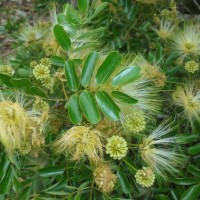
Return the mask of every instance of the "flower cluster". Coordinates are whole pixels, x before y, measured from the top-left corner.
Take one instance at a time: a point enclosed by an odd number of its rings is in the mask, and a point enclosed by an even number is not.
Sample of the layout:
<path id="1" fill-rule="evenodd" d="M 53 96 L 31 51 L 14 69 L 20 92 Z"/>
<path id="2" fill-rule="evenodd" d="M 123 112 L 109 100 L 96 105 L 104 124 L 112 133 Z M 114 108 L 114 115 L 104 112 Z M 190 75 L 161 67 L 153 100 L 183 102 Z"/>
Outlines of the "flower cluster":
<path id="1" fill-rule="evenodd" d="M 112 136 L 112 137 L 107 139 L 106 149 L 106 153 L 110 155 L 110 156 L 114 158 L 112 159 L 117 159 L 119 160 L 125 157 L 127 153 L 128 149 L 126 140 L 123 138 L 119 136 Z"/>
<path id="2" fill-rule="evenodd" d="M 150 187 L 154 184 L 155 180 L 155 175 L 153 171 L 150 167 L 142 167 L 142 169 L 137 170 L 136 175 L 135 173 L 136 182 L 142 186 L 143 187 Z"/>
<path id="3" fill-rule="evenodd" d="M 54 83 L 54 79 L 51 75 L 50 73 L 51 71 L 51 63 L 49 58 L 42 58 L 39 63 L 35 61 L 31 62 L 30 65 L 33 69 L 33 73 L 36 79 L 40 81 L 41 81 L 42 85 L 46 88 L 52 91 L 53 89 Z"/>
<path id="4" fill-rule="evenodd" d="M 107 193 L 111 193 L 113 191 L 115 183 L 117 179 L 117 176 L 113 173 L 108 164 L 102 163 L 101 164 L 97 166 L 94 172 L 94 179 L 95 183 L 102 192 Z"/>
<path id="5" fill-rule="evenodd" d="M 14 74 L 14 69 L 9 65 L 0 65 L 0 73 L 10 76 L 13 76 Z"/>
<path id="6" fill-rule="evenodd" d="M 188 61 L 187 63 L 186 61 L 185 68 L 188 72 L 193 73 L 198 70 L 198 63 L 197 63 L 194 61 Z"/>

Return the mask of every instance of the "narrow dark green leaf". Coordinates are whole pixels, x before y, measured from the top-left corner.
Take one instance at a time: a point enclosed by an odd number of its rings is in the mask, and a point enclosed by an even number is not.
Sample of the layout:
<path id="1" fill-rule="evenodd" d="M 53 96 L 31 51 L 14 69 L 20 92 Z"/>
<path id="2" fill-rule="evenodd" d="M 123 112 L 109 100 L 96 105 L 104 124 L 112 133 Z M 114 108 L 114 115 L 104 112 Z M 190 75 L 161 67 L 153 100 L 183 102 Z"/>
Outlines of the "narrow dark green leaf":
<path id="1" fill-rule="evenodd" d="M 100 85 L 106 82 L 111 75 L 120 64 L 122 61 L 122 56 L 117 52 L 111 52 L 106 58 L 99 68 L 96 75 L 96 82 L 99 86 Z"/>
<path id="2" fill-rule="evenodd" d="M 126 194 L 130 193 L 131 190 L 130 185 L 127 179 L 127 178 L 124 173 L 123 170 L 121 170 L 118 166 L 117 170 L 117 174 L 121 187 L 122 191 Z"/>
<path id="3" fill-rule="evenodd" d="M 45 168 L 39 170 L 39 175 L 42 177 L 49 177 L 61 175 L 63 174 L 65 169 L 63 168 L 65 167 L 55 166 L 49 166 Z"/>
<path id="4" fill-rule="evenodd" d="M 125 157 L 123 160 L 126 166 L 133 175 L 135 175 L 135 174 L 137 171 L 137 166 L 135 164 L 129 157 Z"/>
<path id="5" fill-rule="evenodd" d="M 6 172 L 10 162 L 7 157 L 6 154 L 7 153 L 3 153 L 1 157 L 0 166 L 0 180 Z"/>
<path id="6" fill-rule="evenodd" d="M 5 84 L 7 87 L 12 88 L 13 88 L 13 85 L 10 81 L 11 78 L 13 78 L 7 75 L 3 74 L 0 73 L 0 79 L 4 85 Z"/>
<path id="7" fill-rule="evenodd" d="M 173 200 L 179 200 L 180 198 L 176 190 L 172 188 L 170 191 L 172 199 Z"/>
<path id="8" fill-rule="evenodd" d="M 33 74 L 31 70 L 26 69 L 22 68 L 20 68 L 17 70 L 17 74 L 21 77 L 24 78 L 28 78 Z"/>
<path id="9" fill-rule="evenodd" d="M 200 179 L 200 168 L 198 167 L 193 165 L 189 165 L 187 169 L 187 171 L 194 175 L 195 176 L 199 177 Z"/>
<path id="10" fill-rule="evenodd" d="M 182 194 L 181 199 L 182 200 L 197 200 L 200 195 L 200 184 L 196 185 L 194 185 L 189 188 Z"/>
<path id="11" fill-rule="evenodd" d="M 74 7 L 68 4 L 66 4 L 64 8 L 64 12 L 63 12 L 67 19 L 69 23 L 73 24 L 74 25 L 80 25 L 82 21 L 81 17 L 79 13 L 79 12 L 76 11 Z"/>
<path id="12" fill-rule="evenodd" d="M 83 67 L 81 81 L 82 86 L 87 87 L 89 84 L 93 74 L 95 67 L 98 57 L 98 53 L 96 52 L 91 52 L 87 57 Z"/>
<path id="13" fill-rule="evenodd" d="M 89 6 L 90 0 L 78 0 L 77 4 L 78 2 L 78 6 L 79 10 L 84 11 L 84 12 L 88 10 Z"/>
<path id="14" fill-rule="evenodd" d="M 75 124 L 80 124 L 82 120 L 82 114 L 81 109 L 79 103 L 79 96 L 75 94 L 72 96 L 71 96 L 68 102 L 68 112 L 71 122 Z"/>
<path id="15" fill-rule="evenodd" d="M 92 124 L 96 124 L 100 121 L 101 117 L 96 104 L 94 96 L 92 93 L 92 92 L 87 91 L 83 91 L 80 95 L 79 100 L 81 108 L 84 114 L 88 121 L 92 123 Z"/>
<path id="16" fill-rule="evenodd" d="M 129 67 L 125 69 L 120 72 L 113 78 L 112 83 L 113 86 L 119 86 L 130 83 L 136 80 L 141 77 L 140 73 L 141 69 L 140 67 L 133 66 L 135 67 Z"/>
<path id="17" fill-rule="evenodd" d="M 6 172 L 5 176 L 4 176 L 2 180 L 1 178 L 0 187 L 0 194 L 7 194 L 9 193 L 13 178 L 12 169 L 11 165 L 10 165 Z"/>
<path id="18" fill-rule="evenodd" d="M 73 91 L 77 91 L 79 87 L 79 82 L 78 77 L 76 72 L 74 63 L 71 61 L 67 61 L 65 64 L 65 71 L 67 82 L 69 89 Z"/>
<path id="19" fill-rule="evenodd" d="M 28 88 L 26 87 L 31 87 L 32 84 L 30 80 L 25 78 L 15 79 L 13 78 L 10 80 L 12 84 L 13 84 L 15 88 L 19 89 Z"/>
<path id="20" fill-rule="evenodd" d="M 200 143 L 197 144 L 189 148 L 188 149 L 188 153 L 192 155 L 196 155 L 196 154 L 200 153 Z"/>
<path id="21" fill-rule="evenodd" d="M 157 200 L 170 200 L 168 196 L 161 194 L 156 194 L 155 196 L 154 194 L 154 199 Z"/>
<path id="22" fill-rule="evenodd" d="M 111 93 L 113 97 L 117 99 L 122 102 L 129 104 L 134 104 L 138 102 L 139 101 L 135 99 L 124 93 L 117 91 L 112 91 L 112 93 Z"/>
<path id="23" fill-rule="evenodd" d="M 95 95 L 97 103 L 102 112 L 108 117 L 112 120 L 117 121 L 120 119 L 120 110 L 119 108 L 108 94 L 104 91 L 97 91 Z"/>
<path id="24" fill-rule="evenodd" d="M 187 144 L 192 142 L 196 142 L 198 139 L 198 135 L 193 135 L 195 134 L 191 135 L 177 136 L 176 139 L 177 143 L 183 144 Z"/>
<path id="25" fill-rule="evenodd" d="M 170 181 L 178 185 L 191 185 L 199 183 L 199 180 L 195 178 L 191 177 L 186 177 L 182 178 L 176 178 L 170 179 Z"/>
<path id="26" fill-rule="evenodd" d="M 25 188 L 24 188 L 22 193 L 21 194 L 19 198 L 21 200 L 30 200 L 31 191 L 31 187 L 29 186 Z"/>
<path id="27" fill-rule="evenodd" d="M 70 49 L 71 45 L 71 41 L 68 35 L 65 31 L 63 27 L 61 25 L 57 24 L 54 27 L 54 34 L 58 42 L 62 48 L 66 51 Z"/>
<path id="28" fill-rule="evenodd" d="M 64 67 L 65 65 L 65 61 L 62 57 L 58 56 L 51 56 L 51 62 L 52 64 L 60 67 Z"/>
<path id="29" fill-rule="evenodd" d="M 28 91 L 33 95 L 39 96 L 43 98 L 48 98 L 47 94 L 41 89 L 37 87 L 33 86 L 29 88 L 28 87 Z"/>

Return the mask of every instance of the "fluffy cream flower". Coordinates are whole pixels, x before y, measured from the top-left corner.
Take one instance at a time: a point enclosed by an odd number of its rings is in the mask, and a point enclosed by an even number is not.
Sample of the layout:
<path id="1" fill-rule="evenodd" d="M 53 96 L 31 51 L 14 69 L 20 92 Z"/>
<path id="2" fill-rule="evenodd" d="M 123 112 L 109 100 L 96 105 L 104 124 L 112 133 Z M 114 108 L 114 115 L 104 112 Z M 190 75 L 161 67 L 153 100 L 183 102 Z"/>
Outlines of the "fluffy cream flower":
<path id="1" fill-rule="evenodd" d="M 117 179 L 117 176 L 113 173 L 108 164 L 100 163 L 96 168 L 94 172 L 94 179 L 95 183 L 101 191 L 105 193 L 109 193 L 113 191 L 115 183 Z"/>
<path id="2" fill-rule="evenodd" d="M 33 73 L 36 79 L 40 79 L 41 80 L 49 77 L 50 71 L 49 72 L 49 67 L 42 64 L 39 64 L 35 66 L 33 70 Z"/>
<path id="3" fill-rule="evenodd" d="M 0 73 L 10 76 L 13 76 L 14 72 L 14 69 L 9 65 L 0 65 Z"/>
<path id="4" fill-rule="evenodd" d="M 194 128 L 194 122 L 197 121 L 200 123 L 200 91 L 198 87 L 197 89 L 195 82 L 190 82 L 183 84 L 184 85 L 178 87 L 172 95 L 173 100 L 174 104 L 182 108 L 183 113 L 183 117 L 188 120 L 193 128 Z"/>
<path id="5" fill-rule="evenodd" d="M 175 127 L 170 123 L 169 124 L 168 121 L 161 123 L 151 134 L 143 138 L 142 141 L 139 146 L 139 151 L 142 159 L 148 166 L 152 168 L 154 172 L 161 176 L 165 178 L 165 173 L 167 172 L 172 174 L 178 171 L 178 168 L 183 161 L 183 155 L 177 152 L 178 150 L 176 145 L 176 137 L 163 137 L 167 134 L 174 130 Z"/>
<path id="6" fill-rule="evenodd" d="M 71 154 L 73 160 L 75 160 L 79 161 L 79 160 L 88 158 L 89 160 L 96 161 L 102 158 L 103 154 L 103 143 L 102 143 L 104 138 L 103 134 L 99 131 L 85 126 L 75 126 L 70 129 L 55 142 L 54 147 L 56 152 L 59 153 L 67 153 Z"/>

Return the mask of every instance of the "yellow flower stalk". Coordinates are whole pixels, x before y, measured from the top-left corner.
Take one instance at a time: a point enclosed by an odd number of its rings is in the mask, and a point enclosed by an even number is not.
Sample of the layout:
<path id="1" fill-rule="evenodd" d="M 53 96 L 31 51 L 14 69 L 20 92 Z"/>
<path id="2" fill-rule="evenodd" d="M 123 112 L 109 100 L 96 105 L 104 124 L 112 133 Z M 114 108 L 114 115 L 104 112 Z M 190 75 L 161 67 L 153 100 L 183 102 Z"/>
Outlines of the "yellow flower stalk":
<path id="1" fill-rule="evenodd" d="M 142 160 L 151 168 L 152 168 L 155 173 L 163 177 L 164 178 L 166 178 L 166 173 L 169 173 L 173 174 L 177 172 L 180 166 L 183 161 L 183 155 L 178 152 L 177 146 L 176 141 L 176 137 L 165 137 L 165 135 L 170 133 L 175 127 L 171 124 L 173 123 L 168 123 L 168 121 L 162 123 L 154 130 L 153 130 L 151 134 L 143 138 L 141 143 L 139 145 L 139 150 Z"/>
<path id="2" fill-rule="evenodd" d="M 194 127 L 194 122 L 196 121 L 200 123 L 200 91 L 195 82 L 190 82 L 183 84 L 184 85 L 178 87 L 172 95 L 173 100 L 174 104 L 182 108 L 183 116 L 183 117 L 189 121 L 193 129 Z"/>
<path id="3" fill-rule="evenodd" d="M 104 136 L 100 131 L 84 126 L 75 126 L 70 129 L 55 142 L 54 146 L 56 153 L 66 153 L 71 154 L 73 160 L 79 161 L 83 159 L 88 159 L 92 161 L 96 161 L 102 158 L 103 156 L 103 144 Z"/>
<path id="4" fill-rule="evenodd" d="M 111 193 L 113 191 L 115 183 L 117 179 L 117 177 L 112 171 L 108 164 L 104 163 L 100 163 L 96 168 L 94 172 L 94 181 L 95 183 L 102 192 L 107 193 Z"/>
<path id="5" fill-rule="evenodd" d="M 119 136 L 112 136 L 112 137 L 107 139 L 106 149 L 106 153 L 110 155 L 110 156 L 114 158 L 112 159 L 117 159 L 119 160 L 125 157 L 127 153 L 128 149 L 126 140 L 123 138 Z"/>
<path id="6" fill-rule="evenodd" d="M 153 171 L 150 167 L 142 167 L 142 169 L 140 169 L 136 172 L 135 177 L 136 178 L 136 182 L 142 186 L 143 187 L 150 187 L 154 184 L 155 180 L 155 175 Z"/>
<path id="7" fill-rule="evenodd" d="M 10 76 L 13 76 L 14 72 L 14 69 L 9 65 L 0 65 L 0 73 Z"/>
<path id="8" fill-rule="evenodd" d="M 197 63 L 194 61 L 188 61 L 187 63 L 186 61 L 185 68 L 188 72 L 193 73 L 196 71 L 198 71 L 198 63 Z"/>

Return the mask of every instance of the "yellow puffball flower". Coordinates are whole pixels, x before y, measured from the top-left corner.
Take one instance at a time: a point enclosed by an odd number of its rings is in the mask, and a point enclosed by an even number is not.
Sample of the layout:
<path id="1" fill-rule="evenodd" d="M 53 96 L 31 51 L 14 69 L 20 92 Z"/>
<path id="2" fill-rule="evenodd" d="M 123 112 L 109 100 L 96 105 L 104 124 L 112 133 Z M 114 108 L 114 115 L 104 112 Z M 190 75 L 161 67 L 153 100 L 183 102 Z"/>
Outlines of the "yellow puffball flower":
<path id="1" fill-rule="evenodd" d="M 128 116 L 123 119 L 122 118 L 122 123 L 125 129 L 129 131 L 134 133 L 138 133 L 144 130 L 146 125 L 145 118 L 143 112 L 142 112 L 139 111 L 134 113 L 130 116 Z"/>
<path id="2" fill-rule="evenodd" d="M 135 177 L 136 178 L 136 182 L 142 186 L 143 187 L 150 187 L 154 184 L 155 180 L 155 175 L 153 171 L 150 167 L 142 167 L 142 169 L 140 169 L 136 172 Z"/>
<path id="3" fill-rule="evenodd" d="M 40 60 L 40 64 L 47 66 L 49 69 L 51 66 L 51 62 L 49 58 L 43 58 Z"/>
<path id="4" fill-rule="evenodd" d="M 14 72 L 14 69 L 9 65 L 0 65 L 0 73 L 10 76 L 13 76 Z"/>
<path id="5" fill-rule="evenodd" d="M 114 159 L 118 159 L 119 160 L 126 156 L 128 150 L 127 143 L 125 139 L 119 136 L 112 136 L 112 137 L 107 139 L 106 152 L 108 154 Z"/>
<path id="6" fill-rule="evenodd" d="M 117 176 L 113 173 L 108 164 L 103 164 L 103 163 L 99 165 L 98 165 L 95 170 L 94 173 L 94 179 L 95 183 L 101 191 L 105 193 L 109 193 L 113 191 L 115 183 L 117 179 Z"/>
<path id="7" fill-rule="evenodd" d="M 188 61 L 187 63 L 186 61 L 185 68 L 188 72 L 189 72 L 193 73 L 198 70 L 198 63 L 197 63 L 194 61 Z"/>
<path id="8" fill-rule="evenodd" d="M 36 79 L 44 79 L 48 77 L 50 72 L 48 66 L 47 66 L 40 64 L 38 66 L 37 64 L 33 70 L 33 73 Z"/>
<path id="9" fill-rule="evenodd" d="M 49 76 L 47 77 L 43 79 L 42 78 L 42 82 L 43 86 L 50 90 L 53 90 L 54 82 L 55 82 L 54 78 L 53 78 Z"/>
<path id="10" fill-rule="evenodd" d="M 35 61 L 33 61 L 30 63 L 30 67 L 33 68 L 39 64 Z"/>

